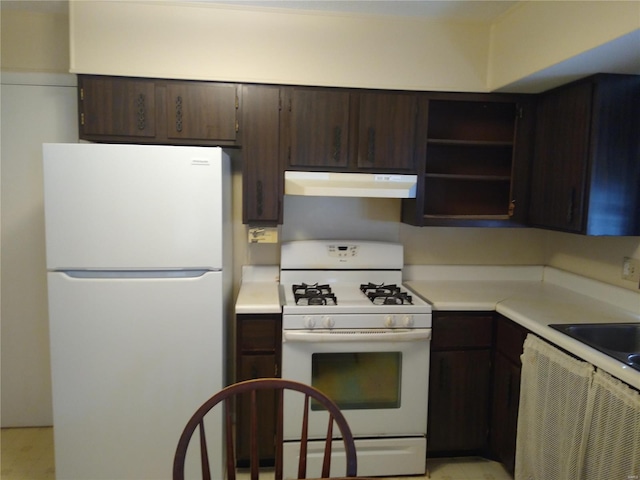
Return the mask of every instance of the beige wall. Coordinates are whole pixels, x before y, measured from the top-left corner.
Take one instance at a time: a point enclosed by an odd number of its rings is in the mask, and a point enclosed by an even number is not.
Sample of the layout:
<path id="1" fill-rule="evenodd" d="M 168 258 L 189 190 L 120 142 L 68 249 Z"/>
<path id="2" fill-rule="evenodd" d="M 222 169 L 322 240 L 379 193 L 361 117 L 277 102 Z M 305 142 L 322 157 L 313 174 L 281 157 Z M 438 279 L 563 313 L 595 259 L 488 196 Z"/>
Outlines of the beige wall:
<path id="1" fill-rule="evenodd" d="M 545 263 L 549 265 L 631 290 L 637 291 L 640 287 L 637 282 L 632 282 L 621 279 L 623 256 L 640 259 L 640 237 L 590 237 L 558 232 L 546 232 L 545 247 Z"/>
<path id="2" fill-rule="evenodd" d="M 640 2 L 634 1 L 535 1 L 523 2 L 510 10 L 492 25 L 488 86 L 491 91 L 509 84 L 614 40 L 640 28 Z"/>
<path id="3" fill-rule="evenodd" d="M 0 16 L 2 37 L 0 60 L 3 71 L 60 73 L 69 73 L 69 67 L 69 23 L 67 14 L 42 13 L 30 11 L 3 9 Z"/>
<path id="4" fill-rule="evenodd" d="M 209 5 L 180 5 L 172 1 L 147 3 L 74 1 L 70 4 L 71 24 L 71 68 L 73 72 L 272 83 L 415 89 L 484 91 L 486 86 L 489 25 L 478 23 L 449 23 L 407 18 L 358 17 L 353 15 L 292 13 L 263 9 Z"/>
<path id="5" fill-rule="evenodd" d="M 284 28 L 288 33 L 264 45 L 271 54 L 279 47 L 294 51 L 281 59 L 277 54 L 264 63 L 265 51 L 259 48 L 264 31 L 265 12 L 225 11 L 218 20 L 205 15 L 206 21 L 196 21 L 193 7 L 177 8 L 151 10 L 149 21 L 157 21 L 149 40 L 138 38 L 132 32 L 146 22 L 144 18 L 119 19 L 116 29 L 107 16 L 97 16 L 87 24 L 102 29 L 94 33 L 121 37 L 124 41 L 95 43 L 85 25 L 73 32 L 76 69 L 98 73 L 181 77 L 199 76 L 194 69 L 200 61 L 212 79 L 262 80 L 287 83 L 350 84 L 360 86 L 484 90 L 488 42 L 478 38 L 488 32 L 483 25 L 434 25 L 403 21 L 384 31 L 383 37 L 391 42 L 390 50 L 382 50 L 383 58 L 393 57 L 393 68 L 376 69 L 374 54 L 360 37 L 352 38 L 357 29 L 342 16 L 326 16 L 320 19 L 278 14 L 269 28 Z M 280 229 L 281 239 L 359 237 L 401 241 L 404 245 L 407 264 L 536 264 L 545 263 L 636 291 L 637 285 L 620 279 L 623 256 L 640 257 L 640 237 L 594 238 L 533 229 L 419 228 L 400 223 L 400 204 L 395 200 L 285 198 L 285 223 Z M 42 217 L 34 214 L 34 198 L 41 198 L 41 179 L 37 168 L 38 153 L 27 163 L 20 157 L 5 154 L 7 125 L 18 120 L 2 116 L 2 253 L 32 260 L 22 263 L 2 260 L 2 297 L 20 282 L 22 303 L 2 301 L 2 340 L 15 342 L 19 349 L 2 349 L 3 409 L 8 397 L 12 405 L 38 405 L 50 413 L 50 399 L 35 396 L 41 388 L 20 372 L 24 365 L 33 365 L 33 350 L 47 341 L 42 225 Z M 7 72 L 66 72 L 69 64 L 67 23 L 64 15 L 1 10 L 3 83 Z M 241 222 L 241 159 L 237 151 L 234 157 L 234 279 L 237 286 L 242 264 L 278 264 L 279 245 L 248 245 L 247 229 Z M 255 44 L 233 47 L 237 34 L 206 39 L 184 33 L 192 27 L 202 36 L 205 22 L 226 20 L 243 12 L 242 21 L 251 19 L 242 32 Z M 303 37 L 308 33 L 289 23 L 295 19 L 316 32 L 311 37 L 320 43 L 320 26 L 340 35 L 336 48 L 353 45 L 361 59 L 339 56 L 333 64 L 331 55 L 317 53 L 318 44 L 309 44 Z M 76 135 L 74 93 L 65 104 L 47 106 L 47 119 L 56 139 L 67 135 L 70 127 Z M 197 42 L 177 41 L 177 50 L 157 53 L 158 63 L 145 58 L 148 53 L 168 46 L 168 41 L 155 37 L 160 31 L 167 40 L 180 33 Z M 28 243 L 7 235 L 16 227 L 27 229 Z M 4 368 L 13 367 L 12 378 L 19 380 L 7 390 Z M 41 141 L 24 127 L 16 136 Z M 318 216 L 311 218 L 303 212 L 310 202 Z M 182 26 L 179 32 L 166 27 L 174 18 Z M 243 55 L 235 59 L 226 57 L 225 47 Z M 48 372 L 48 363 L 33 367 L 41 372 Z M 7 351 L 20 352 L 18 357 L 5 358 Z M 128 63 L 131 58 L 142 61 L 142 67 Z M 371 26 L 374 20 L 350 20 Z M 118 9 L 124 7 L 117 2 L 106 2 Z M 627 21 L 620 21 L 620 30 L 627 28 Z M 299 42 L 306 48 L 292 47 Z M 396 32 L 393 40 L 387 32 Z M 294 60 L 304 62 L 294 67 Z M 335 68 L 325 68 L 328 61 Z M 502 78 L 513 78 L 506 72 Z M 328 217 L 339 212 L 330 222 Z"/>

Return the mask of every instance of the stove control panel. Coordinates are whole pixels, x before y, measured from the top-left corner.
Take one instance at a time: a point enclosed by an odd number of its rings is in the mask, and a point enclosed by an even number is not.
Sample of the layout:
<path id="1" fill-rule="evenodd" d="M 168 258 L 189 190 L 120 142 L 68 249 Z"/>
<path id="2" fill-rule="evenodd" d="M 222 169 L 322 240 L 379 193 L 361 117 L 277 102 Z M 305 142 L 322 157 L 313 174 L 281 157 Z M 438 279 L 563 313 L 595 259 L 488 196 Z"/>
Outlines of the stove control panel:
<path id="1" fill-rule="evenodd" d="M 343 245 L 331 244 L 327 246 L 329 257 L 345 258 L 348 257 L 355 257 L 358 252 L 358 245 Z"/>
<path id="2" fill-rule="evenodd" d="M 362 329 L 389 328 L 405 329 L 424 328 L 430 328 L 432 315 L 425 313 L 417 313 L 413 314 L 394 314 L 378 315 L 364 314 L 330 315 L 325 314 L 317 315 L 301 314 L 283 315 L 283 330 L 296 330 L 305 329 L 309 330 L 318 329 L 331 329 L 358 328 Z"/>

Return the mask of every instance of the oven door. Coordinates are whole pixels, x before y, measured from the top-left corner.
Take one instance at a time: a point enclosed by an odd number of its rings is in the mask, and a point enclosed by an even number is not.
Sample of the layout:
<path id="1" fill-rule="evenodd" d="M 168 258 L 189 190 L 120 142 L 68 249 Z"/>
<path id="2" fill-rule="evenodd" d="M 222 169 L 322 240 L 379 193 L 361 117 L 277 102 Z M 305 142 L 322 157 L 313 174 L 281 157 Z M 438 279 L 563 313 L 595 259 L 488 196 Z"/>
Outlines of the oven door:
<path id="1" fill-rule="evenodd" d="M 381 437 L 426 436 L 427 418 L 430 329 L 349 330 L 337 329 L 333 330 L 284 330 L 283 335 L 282 364 L 282 377 L 313 385 L 333 399 L 344 413 L 355 437 Z M 284 424 L 285 440 L 299 439 L 303 405 L 301 401 L 286 400 L 286 412 Z M 310 406 L 309 438 L 326 436 L 326 417 L 316 404 Z"/>

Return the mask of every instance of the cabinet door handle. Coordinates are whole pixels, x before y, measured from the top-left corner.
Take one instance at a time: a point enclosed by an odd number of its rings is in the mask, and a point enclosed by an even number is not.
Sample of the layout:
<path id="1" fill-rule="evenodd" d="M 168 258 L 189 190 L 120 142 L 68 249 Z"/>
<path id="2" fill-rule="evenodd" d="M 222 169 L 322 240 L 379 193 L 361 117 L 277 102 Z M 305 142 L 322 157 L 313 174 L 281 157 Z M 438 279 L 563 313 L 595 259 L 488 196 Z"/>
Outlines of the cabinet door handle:
<path id="1" fill-rule="evenodd" d="M 446 362 L 444 358 L 439 359 L 439 386 L 440 390 L 444 390 L 448 383 L 448 379 L 447 378 L 448 374 L 447 369 Z"/>
<path id="2" fill-rule="evenodd" d="M 263 214 L 263 198 L 264 194 L 263 189 L 263 184 L 261 180 L 258 180 L 256 186 L 257 209 L 257 214 L 260 218 Z"/>
<path id="3" fill-rule="evenodd" d="M 507 404 L 507 409 L 510 409 L 511 405 L 512 395 L 512 376 L 510 373 L 507 378 L 507 390 L 506 388 L 507 399 L 506 406 Z"/>
<path id="4" fill-rule="evenodd" d="M 340 126 L 336 126 L 334 130 L 334 141 L 332 155 L 333 160 L 336 164 L 340 162 L 341 150 L 342 141 L 341 140 L 341 135 L 342 135 Z"/>
<path id="5" fill-rule="evenodd" d="M 367 161 L 370 163 L 374 163 L 375 157 L 375 129 L 371 127 L 368 130 L 367 156 Z"/>
<path id="6" fill-rule="evenodd" d="M 141 93 L 138 97 L 136 102 L 137 106 L 137 111 L 138 117 L 137 126 L 138 130 L 143 130 L 146 128 L 145 95 Z"/>
<path id="7" fill-rule="evenodd" d="M 175 124 L 177 132 L 182 132 L 183 128 L 183 124 L 182 97 L 177 95 L 175 103 Z"/>
<path id="8" fill-rule="evenodd" d="M 567 222 L 568 224 L 572 224 L 574 219 L 575 199 L 576 190 L 574 186 L 570 191 L 569 194 L 568 200 L 567 217 Z"/>

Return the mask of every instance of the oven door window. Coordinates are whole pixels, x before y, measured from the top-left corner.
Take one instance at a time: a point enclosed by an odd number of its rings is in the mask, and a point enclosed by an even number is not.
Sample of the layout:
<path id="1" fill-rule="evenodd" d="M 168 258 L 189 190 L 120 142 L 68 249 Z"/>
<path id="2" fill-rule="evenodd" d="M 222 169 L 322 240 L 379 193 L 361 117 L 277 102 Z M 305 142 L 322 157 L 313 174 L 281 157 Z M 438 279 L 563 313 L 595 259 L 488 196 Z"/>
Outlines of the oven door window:
<path id="1" fill-rule="evenodd" d="M 391 409 L 400 407 L 402 352 L 362 352 L 360 353 L 316 353 L 312 355 L 312 385 L 333 399 L 342 410 L 369 409 Z M 311 410 L 322 410 L 320 405 L 312 403 Z"/>

